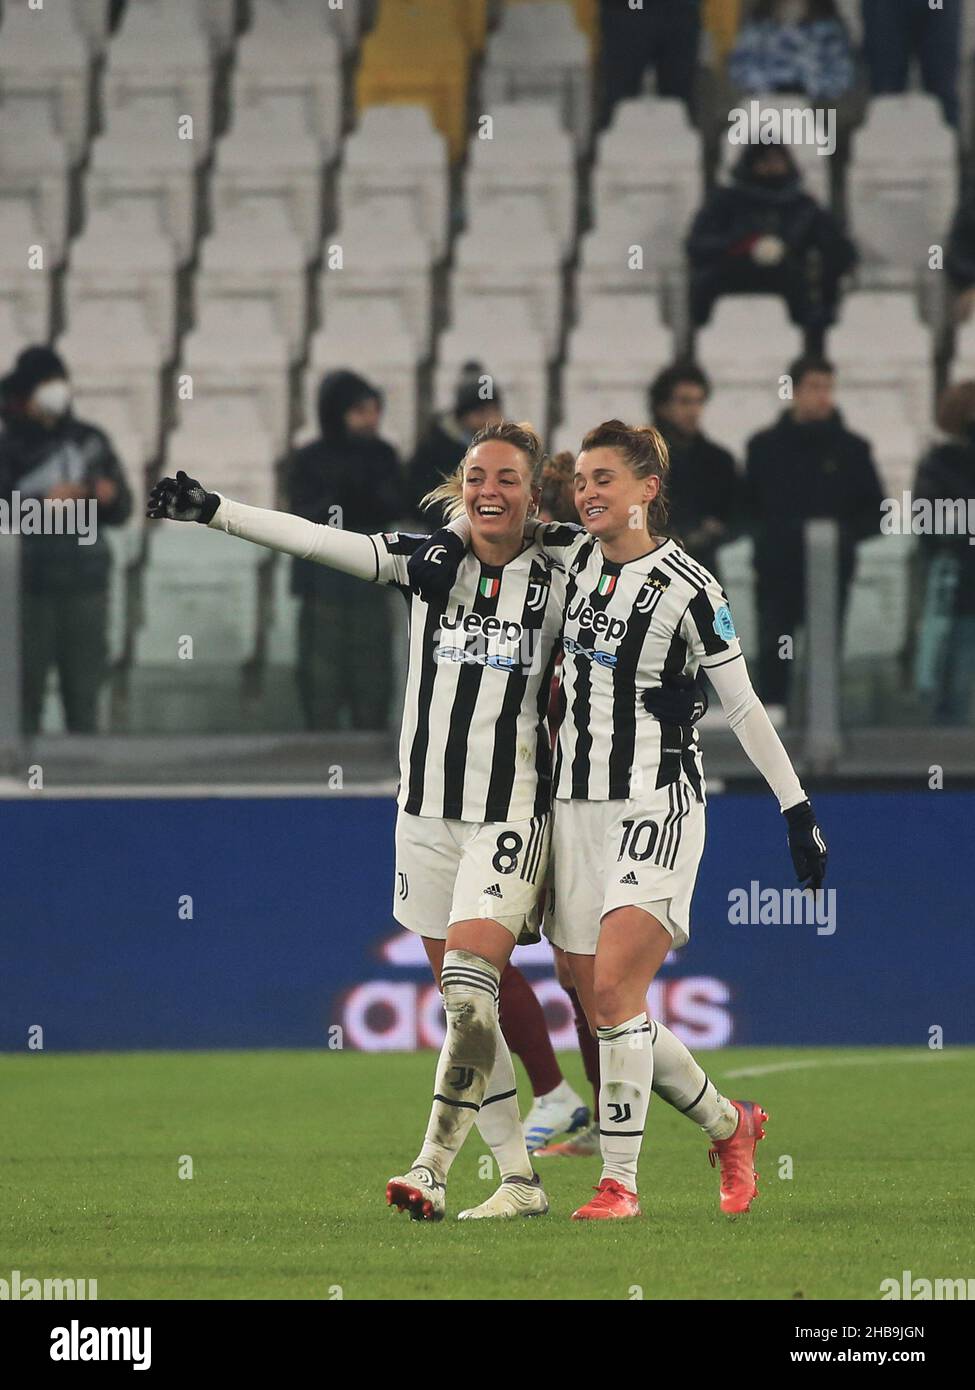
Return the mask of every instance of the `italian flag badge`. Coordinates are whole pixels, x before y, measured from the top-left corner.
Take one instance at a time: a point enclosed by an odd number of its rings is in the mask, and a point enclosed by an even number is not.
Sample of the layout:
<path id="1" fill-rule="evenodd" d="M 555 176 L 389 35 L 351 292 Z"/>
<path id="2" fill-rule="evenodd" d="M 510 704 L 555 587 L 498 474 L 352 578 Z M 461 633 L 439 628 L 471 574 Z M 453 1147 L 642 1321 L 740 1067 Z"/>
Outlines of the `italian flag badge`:
<path id="1" fill-rule="evenodd" d="M 495 578 L 481 577 L 479 584 L 479 592 L 485 598 L 490 599 L 496 596 L 500 587 L 500 581 Z"/>
<path id="2" fill-rule="evenodd" d="M 612 594 L 616 586 L 617 580 L 617 576 L 613 575 L 602 575 L 598 583 L 597 591 L 600 596 L 608 596 Z"/>

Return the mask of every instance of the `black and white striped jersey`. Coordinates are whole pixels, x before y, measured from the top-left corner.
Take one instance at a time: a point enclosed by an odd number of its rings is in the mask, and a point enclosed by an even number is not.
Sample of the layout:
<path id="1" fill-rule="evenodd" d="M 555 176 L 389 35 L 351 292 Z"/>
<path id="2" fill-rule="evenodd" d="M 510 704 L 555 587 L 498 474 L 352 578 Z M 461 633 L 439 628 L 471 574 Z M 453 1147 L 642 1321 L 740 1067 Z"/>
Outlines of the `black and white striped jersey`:
<path id="1" fill-rule="evenodd" d="M 554 523 L 536 528 L 535 542 L 564 565 L 568 579 L 563 633 L 562 704 L 555 773 L 555 797 L 563 799 L 614 800 L 638 796 L 643 791 L 686 780 L 702 800 L 705 795 L 697 730 L 659 722 L 643 706 L 641 691 L 661 685 L 664 674 L 690 674 L 743 658 L 726 596 L 718 581 L 670 538 L 642 557 L 621 564 L 605 559 L 598 541 L 574 525 Z"/>
<path id="2" fill-rule="evenodd" d="M 369 537 L 376 549 L 377 581 L 399 587 L 410 604 L 409 661 L 401 736 L 399 806 L 410 814 L 476 822 L 526 820 L 550 811 L 552 777 L 547 715 L 550 686 L 563 615 L 566 579 L 560 564 L 532 543 L 503 568 L 482 564 L 470 550 L 465 554 L 443 611 L 410 592 L 407 569 L 408 557 L 429 537 L 392 533 Z"/>

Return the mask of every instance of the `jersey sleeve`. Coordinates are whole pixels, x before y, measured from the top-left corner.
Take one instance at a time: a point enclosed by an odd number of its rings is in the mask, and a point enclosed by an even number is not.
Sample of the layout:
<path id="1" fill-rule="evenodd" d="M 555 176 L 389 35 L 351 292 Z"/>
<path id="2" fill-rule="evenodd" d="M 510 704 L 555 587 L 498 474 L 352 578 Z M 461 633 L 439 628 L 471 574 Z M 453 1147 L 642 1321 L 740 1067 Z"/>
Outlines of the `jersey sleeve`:
<path id="1" fill-rule="evenodd" d="M 399 532 L 379 533 L 368 537 L 375 549 L 376 559 L 376 582 L 394 586 L 409 592 L 408 561 L 416 549 L 430 538 L 426 535 Z"/>
<path id="2" fill-rule="evenodd" d="M 575 556 L 585 543 L 591 539 L 584 527 L 571 522 L 540 522 L 532 520 L 526 523 L 525 536 L 539 546 L 549 559 L 566 568 L 570 565 Z"/>
<path id="3" fill-rule="evenodd" d="M 688 605 L 681 623 L 681 635 L 687 644 L 689 655 L 695 658 L 703 669 L 708 670 L 742 659 L 742 652 L 727 597 L 717 580 L 711 577 L 708 583 L 697 592 Z"/>

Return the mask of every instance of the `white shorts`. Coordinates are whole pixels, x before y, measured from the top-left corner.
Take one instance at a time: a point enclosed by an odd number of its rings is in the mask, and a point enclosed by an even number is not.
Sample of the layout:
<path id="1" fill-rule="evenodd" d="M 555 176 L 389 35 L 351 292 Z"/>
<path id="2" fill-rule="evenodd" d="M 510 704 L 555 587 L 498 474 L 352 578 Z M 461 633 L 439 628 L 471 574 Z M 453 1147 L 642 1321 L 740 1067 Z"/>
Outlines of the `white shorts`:
<path id="1" fill-rule="evenodd" d="M 675 949 L 685 945 L 689 937 L 690 906 L 705 839 L 705 808 L 685 781 L 642 794 L 636 799 L 606 801 L 556 800 L 552 843 L 554 867 L 544 930 L 552 944 L 575 954 L 595 955 L 602 917 L 611 911 L 624 906 L 638 906 L 657 918 L 672 936 Z"/>
<path id="2" fill-rule="evenodd" d="M 444 940 L 451 922 L 488 917 L 503 924 L 517 939 L 523 930 L 536 931 L 540 922 L 542 893 L 547 871 L 552 818 L 549 814 L 526 821 L 478 823 L 417 816 L 398 811 L 395 836 L 396 864 L 393 915 L 402 926 L 426 937 Z"/>

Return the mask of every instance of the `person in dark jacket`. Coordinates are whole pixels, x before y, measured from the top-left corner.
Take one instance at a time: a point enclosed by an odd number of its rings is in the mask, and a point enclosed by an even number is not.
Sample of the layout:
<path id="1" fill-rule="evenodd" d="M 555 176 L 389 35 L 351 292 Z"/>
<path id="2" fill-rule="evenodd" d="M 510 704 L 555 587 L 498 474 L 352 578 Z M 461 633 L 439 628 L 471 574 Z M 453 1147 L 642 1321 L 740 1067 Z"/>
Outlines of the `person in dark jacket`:
<path id="1" fill-rule="evenodd" d="M 475 433 L 481 429 L 502 419 L 501 395 L 492 379 L 477 361 L 468 361 L 463 366 L 457 383 L 452 409 L 436 416 L 419 442 L 407 469 L 407 485 L 411 515 L 419 520 L 424 530 L 434 531 L 444 524 L 442 508 L 421 509 L 421 499 L 455 470 L 463 458 Z"/>
<path id="2" fill-rule="evenodd" d="M 701 28 L 701 0 L 643 0 L 638 8 L 626 0 L 600 0 L 600 50 L 601 124 L 608 123 L 617 100 L 639 97 L 647 69 L 653 69 L 657 94 L 662 97 L 676 97 L 692 108 Z"/>
<path id="3" fill-rule="evenodd" d="M 763 703 L 782 706 L 787 703 L 792 662 L 781 658 L 780 637 L 794 635 L 805 619 L 805 522 L 814 518 L 833 518 L 838 524 L 841 625 L 855 568 L 857 542 L 880 532 L 881 487 L 868 441 L 848 430 L 835 404 L 835 370 L 825 359 L 806 357 L 791 365 L 793 403 L 772 427 L 751 437 L 747 447 L 744 507 L 753 527 L 759 634 L 759 687 Z"/>
<path id="4" fill-rule="evenodd" d="M 694 219 L 686 244 L 691 268 L 690 292 L 692 317 L 697 326 L 708 322 L 715 300 L 725 294 L 758 293 L 783 296 L 793 321 L 814 339 L 834 321 L 841 276 L 855 264 L 858 253 L 833 216 L 804 191 L 794 158 L 787 145 L 746 145 L 733 170 L 731 184 L 715 189 Z"/>
<path id="5" fill-rule="evenodd" d="M 306 726 L 313 731 L 350 727 L 359 730 L 386 729 L 392 692 L 392 675 L 388 659 L 391 635 L 387 593 L 323 566 L 297 559 L 293 562 L 292 592 L 300 597 L 297 681 Z M 394 448 L 378 437 L 382 411 L 381 392 L 357 374 L 342 370 L 325 375 L 317 399 L 321 437 L 298 450 L 293 457 L 288 487 L 290 511 L 313 521 L 365 533 L 387 531 L 406 511 L 401 465 Z"/>
<path id="6" fill-rule="evenodd" d="M 933 503 L 962 503 L 966 524 L 953 530 L 943 530 L 941 534 L 922 533 L 922 547 L 927 559 L 924 611 L 917 657 L 917 682 L 920 693 L 930 702 L 935 719 L 948 724 L 963 725 L 973 723 L 975 686 L 975 548 L 969 528 L 975 509 L 975 380 L 947 387 L 939 402 L 938 425 L 951 438 L 933 448 L 919 466 L 912 497 Z"/>
<path id="7" fill-rule="evenodd" d="M 733 455 L 705 435 L 701 427 L 702 414 L 710 393 L 710 383 L 704 372 L 692 363 L 678 363 L 661 371 L 650 386 L 649 401 L 653 422 L 665 438 L 671 459 L 668 479 L 669 527 L 692 556 L 718 578 L 717 547 L 727 540 L 737 495 L 737 480 Z"/>
<path id="8" fill-rule="evenodd" d="M 0 383 L 0 497 L 13 509 L 35 499 L 40 503 L 69 502 L 73 507 L 60 508 L 63 530 L 21 534 L 22 714 L 24 732 L 33 736 L 39 729 L 49 668 L 57 667 L 66 728 L 70 732 L 97 733 L 97 700 L 108 670 L 108 592 L 112 555 L 99 527 L 122 525 L 131 515 L 132 497 L 121 465 L 105 432 L 72 415 L 69 376 L 63 360 L 49 347 L 35 346 L 23 350 L 10 373 Z M 91 505 L 95 523 L 89 535 L 69 528 L 68 517 L 85 515 Z"/>

